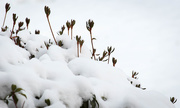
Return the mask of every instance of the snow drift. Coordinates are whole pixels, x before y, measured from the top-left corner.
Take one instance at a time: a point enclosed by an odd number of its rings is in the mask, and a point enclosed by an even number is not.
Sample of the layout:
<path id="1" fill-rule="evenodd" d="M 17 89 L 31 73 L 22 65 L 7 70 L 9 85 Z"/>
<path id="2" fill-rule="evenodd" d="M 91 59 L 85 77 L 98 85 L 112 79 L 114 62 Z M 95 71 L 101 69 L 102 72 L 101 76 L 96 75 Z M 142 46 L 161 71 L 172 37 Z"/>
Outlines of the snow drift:
<path id="1" fill-rule="evenodd" d="M 95 61 L 91 59 L 91 54 L 88 48 L 84 45 L 81 52 L 79 59 L 77 56 L 77 48 L 75 39 L 72 40 L 66 35 L 57 36 L 56 39 L 63 41 L 63 46 L 61 47 L 53 44 L 47 49 L 44 43 L 50 40 L 44 36 L 31 34 L 26 30 L 20 33 L 19 36 L 25 48 L 22 48 L 14 44 L 14 43 L 9 37 L 9 32 L 1 32 L 0 35 L 0 102 L 0 107 L 5 108 L 15 108 L 13 101 L 9 101 L 7 105 L 3 100 L 11 91 L 11 85 L 14 84 L 19 87 L 24 89 L 22 92 L 27 95 L 27 99 L 18 94 L 17 96 L 19 100 L 17 105 L 20 108 L 25 101 L 24 108 L 35 108 L 39 107 L 54 108 L 80 108 L 84 101 L 91 99 L 95 95 L 98 102 L 100 108 L 174 108 L 174 105 L 170 102 L 168 98 L 164 96 L 160 93 L 152 91 L 143 90 L 134 86 L 136 84 L 140 84 L 138 81 L 128 76 L 120 69 L 99 61 Z M 45 99 L 49 99 L 51 101 L 51 105 L 49 106 L 45 103 Z M 32 58 L 28 58 L 32 55 L 35 56 Z M 132 85 L 130 81 L 134 82 Z"/>

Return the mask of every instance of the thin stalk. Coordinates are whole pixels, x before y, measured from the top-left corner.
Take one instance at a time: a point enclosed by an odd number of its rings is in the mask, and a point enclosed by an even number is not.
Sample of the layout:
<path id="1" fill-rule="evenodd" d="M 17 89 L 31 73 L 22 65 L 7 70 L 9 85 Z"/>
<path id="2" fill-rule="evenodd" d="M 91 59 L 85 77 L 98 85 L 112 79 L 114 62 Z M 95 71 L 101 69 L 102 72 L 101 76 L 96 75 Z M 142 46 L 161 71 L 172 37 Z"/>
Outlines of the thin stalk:
<path id="1" fill-rule="evenodd" d="M 12 35 L 15 25 L 14 23 L 13 26 L 10 37 L 12 40 Z"/>
<path id="2" fill-rule="evenodd" d="M 24 100 L 22 107 L 23 108 L 24 108 L 25 101 Z"/>
<path id="3" fill-rule="evenodd" d="M 48 23 L 53 37 L 56 44 L 57 46 L 57 42 L 54 36 L 51 26 L 48 15 L 47 17 Z"/>
<path id="4" fill-rule="evenodd" d="M 68 29 L 68 37 L 69 35 L 69 27 Z"/>
<path id="5" fill-rule="evenodd" d="M 94 51 L 94 47 L 93 42 L 92 33 L 90 29 L 91 42 L 92 46 L 92 52 L 93 50 Z M 95 61 L 95 54 L 93 54 L 94 59 Z M 93 53 L 94 53 L 94 52 L 93 52 Z"/>
<path id="6" fill-rule="evenodd" d="M 71 28 L 71 39 L 72 41 L 72 36 L 73 28 Z"/>
<path id="7" fill-rule="evenodd" d="M 80 48 L 80 52 L 81 54 L 82 47 L 81 45 Z"/>
<path id="8" fill-rule="evenodd" d="M 109 65 L 110 56 L 109 54 L 108 57 L 108 63 Z"/>
<path id="9" fill-rule="evenodd" d="M 14 93 L 12 97 L 13 98 L 13 102 L 14 102 L 16 108 L 18 108 L 16 103 L 15 102 Z"/>
<path id="10" fill-rule="evenodd" d="M 5 22 L 7 14 L 7 13 L 6 11 L 5 15 L 2 27 L 4 27 Z"/>
<path id="11" fill-rule="evenodd" d="M 77 43 L 77 55 L 79 58 L 79 43 Z"/>

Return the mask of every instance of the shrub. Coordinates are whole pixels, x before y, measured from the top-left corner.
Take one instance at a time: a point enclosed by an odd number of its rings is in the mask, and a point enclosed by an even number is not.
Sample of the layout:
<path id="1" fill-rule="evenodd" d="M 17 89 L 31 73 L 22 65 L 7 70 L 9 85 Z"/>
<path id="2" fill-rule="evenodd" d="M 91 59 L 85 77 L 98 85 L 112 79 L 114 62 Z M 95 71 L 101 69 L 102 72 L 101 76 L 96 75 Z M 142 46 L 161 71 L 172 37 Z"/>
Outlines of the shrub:
<path id="1" fill-rule="evenodd" d="M 96 97 L 93 93 L 93 95 L 92 99 L 89 99 L 85 101 L 84 100 L 82 106 L 80 108 L 99 108 L 99 104 L 97 100 L 96 101 Z M 98 107 L 96 107 L 96 106 L 97 106 Z"/>
<path id="2" fill-rule="evenodd" d="M 19 94 L 23 96 L 27 99 L 27 96 L 23 93 L 22 92 L 23 89 L 21 88 L 16 88 L 18 87 L 14 84 L 11 85 L 11 90 L 10 94 L 5 97 L 4 101 L 8 104 L 10 99 L 12 102 L 13 101 L 14 104 L 16 108 L 18 108 L 17 105 L 17 104 L 19 100 L 17 96 L 17 94 Z M 22 108 L 24 107 L 24 105 L 25 101 L 22 106 Z M 11 99 L 12 97 L 12 100 Z"/>

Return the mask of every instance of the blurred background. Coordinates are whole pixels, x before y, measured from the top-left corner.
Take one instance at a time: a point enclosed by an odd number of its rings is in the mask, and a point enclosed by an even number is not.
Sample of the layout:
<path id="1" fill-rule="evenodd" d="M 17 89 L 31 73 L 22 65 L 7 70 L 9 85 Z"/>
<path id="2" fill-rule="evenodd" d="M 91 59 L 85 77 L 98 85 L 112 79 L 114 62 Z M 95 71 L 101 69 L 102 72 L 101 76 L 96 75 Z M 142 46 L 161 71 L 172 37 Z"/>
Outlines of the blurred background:
<path id="1" fill-rule="evenodd" d="M 161 93 L 168 97 L 174 97 L 178 99 L 177 103 L 175 103 L 176 108 L 180 107 L 180 77 L 180 21 L 180 1 L 178 0 L 116 0 L 47 0 L 1 0 L 0 5 L 0 25 L 2 25 L 5 12 L 5 3 L 10 2 L 11 8 L 7 15 L 6 23 L 5 23 L 8 27 L 12 27 L 12 13 L 15 13 L 19 16 L 18 21 L 25 21 L 26 16 L 31 19 L 29 29 L 33 34 L 35 30 L 40 30 L 40 34 L 52 38 L 44 11 L 44 6 L 49 6 L 51 10 L 51 13 L 49 18 L 55 35 L 57 35 L 58 30 L 61 30 L 61 26 L 65 25 L 67 20 L 75 19 L 76 23 L 73 30 L 74 37 L 77 35 L 81 36 L 85 40 L 85 44 L 91 49 L 91 46 L 89 33 L 86 28 L 86 21 L 92 19 L 95 23 L 92 32 L 93 35 L 97 40 L 94 41 L 95 47 L 98 53 L 102 54 L 103 50 L 107 50 L 107 46 L 111 46 L 115 48 L 115 52 L 113 53 L 111 57 L 115 57 L 118 61 L 117 62 L 116 67 L 122 69 L 130 77 L 132 70 L 139 72 L 138 79 L 141 83 L 142 87 L 144 87 L 148 90 L 153 90 Z M 64 34 L 67 34 L 67 29 L 65 29 Z"/>

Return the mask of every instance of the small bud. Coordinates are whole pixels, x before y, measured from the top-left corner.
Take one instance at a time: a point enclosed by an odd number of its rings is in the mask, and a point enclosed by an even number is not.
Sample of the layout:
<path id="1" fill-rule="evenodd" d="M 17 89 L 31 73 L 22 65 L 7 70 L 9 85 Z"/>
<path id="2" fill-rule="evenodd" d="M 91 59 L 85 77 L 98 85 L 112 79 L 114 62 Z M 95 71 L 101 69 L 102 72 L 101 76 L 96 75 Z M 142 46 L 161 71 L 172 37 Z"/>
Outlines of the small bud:
<path id="1" fill-rule="evenodd" d="M 93 29 L 94 23 L 92 20 L 89 24 L 91 29 L 92 27 Z"/>
<path id="2" fill-rule="evenodd" d="M 15 25 L 18 18 L 18 15 L 16 18 L 16 14 L 13 13 L 13 21 L 14 25 Z"/>
<path id="3" fill-rule="evenodd" d="M 170 100 L 173 104 L 177 102 L 177 98 L 176 100 L 175 97 L 170 97 Z"/>
<path id="4" fill-rule="evenodd" d="M 62 28 L 61 26 L 62 31 L 66 30 L 65 29 L 65 27 L 64 24 Z"/>
<path id="5" fill-rule="evenodd" d="M 71 20 L 71 27 L 72 29 L 75 24 L 75 20 Z"/>
<path id="6" fill-rule="evenodd" d="M 27 30 L 30 22 L 30 19 L 28 18 L 25 19 L 25 20 L 27 28 Z"/>
<path id="7" fill-rule="evenodd" d="M 136 84 L 137 89 L 138 88 L 141 88 L 141 85 L 140 84 Z"/>
<path id="8" fill-rule="evenodd" d="M 6 26 L 3 28 L 2 26 L 1 31 L 3 32 L 7 31 L 8 27 Z"/>
<path id="9" fill-rule="evenodd" d="M 47 6 L 45 6 L 44 9 L 46 15 L 48 18 L 51 12 L 50 8 Z"/>
<path id="10" fill-rule="evenodd" d="M 79 44 L 81 39 L 81 36 L 78 37 L 78 35 L 76 35 L 76 41 L 77 41 L 77 55 L 79 57 Z M 81 49 L 80 49 L 81 50 Z M 81 52 L 81 51 L 80 52 Z"/>
<path id="11" fill-rule="evenodd" d="M 80 40 L 80 45 L 81 47 L 84 43 L 84 40 Z"/>
<path id="12" fill-rule="evenodd" d="M 25 22 L 19 22 L 18 25 L 18 30 L 21 31 L 25 29 L 26 28 L 22 28 L 22 27 L 24 23 Z"/>
<path id="13" fill-rule="evenodd" d="M 40 34 L 40 30 L 35 30 L 35 34 Z"/>
<path id="14" fill-rule="evenodd" d="M 76 40 L 78 43 L 78 35 L 76 35 Z"/>
<path id="15" fill-rule="evenodd" d="M 115 59 L 114 56 L 112 59 L 113 65 L 114 67 L 117 62 L 117 59 Z"/>
<path id="16" fill-rule="evenodd" d="M 90 28 L 88 22 L 86 22 L 86 27 L 89 32 L 90 30 Z"/>
<path id="17" fill-rule="evenodd" d="M 108 47 L 107 46 L 108 55 L 109 55 L 114 52 L 115 48 L 112 49 L 112 46 Z"/>
<path id="18" fill-rule="evenodd" d="M 57 31 L 59 32 L 56 34 L 61 35 L 62 35 L 65 29 L 65 28 L 64 24 L 61 28 L 61 31 Z"/>
<path id="19" fill-rule="evenodd" d="M 61 28 L 61 33 L 60 34 L 62 35 L 65 29 L 65 28 L 64 24 Z"/>
<path id="20" fill-rule="evenodd" d="M 63 42 L 60 40 L 58 43 L 58 44 L 60 47 L 63 46 Z"/>
<path id="21" fill-rule="evenodd" d="M 49 106 L 51 105 L 51 101 L 49 99 L 45 99 L 45 103 Z"/>
<path id="22" fill-rule="evenodd" d="M 80 35 L 79 38 L 77 34 L 76 37 L 77 43 L 80 43 L 81 37 Z"/>
<path id="23" fill-rule="evenodd" d="M 16 34 L 17 36 L 18 32 L 24 30 L 26 28 L 22 28 L 22 27 L 24 23 L 25 22 L 19 22 L 18 25 L 18 30 L 16 30 Z"/>
<path id="24" fill-rule="evenodd" d="M 90 19 L 86 22 L 86 26 L 87 30 L 91 32 L 92 28 L 93 28 L 94 24 L 93 20 L 90 20 Z"/>
<path id="25" fill-rule="evenodd" d="M 133 71 L 132 72 L 132 78 L 137 79 L 137 75 L 140 73 Z"/>
<path id="26" fill-rule="evenodd" d="M 66 25 L 68 29 L 68 31 L 71 25 L 69 21 L 68 22 L 67 20 Z"/>
<path id="27" fill-rule="evenodd" d="M 107 51 L 104 50 L 103 53 L 104 58 L 107 54 Z"/>
<path id="28" fill-rule="evenodd" d="M 18 25 L 20 29 L 23 25 L 25 23 L 23 22 L 19 22 Z"/>
<path id="29" fill-rule="evenodd" d="M 99 61 L 107 61 L 107 58 L 106 60 L 102 60 L 106 58 L 104 57 L 107 57 L 107 51 L 104 50 L 103 53 L 102 57 L 99 57 Z"/>
<path id="30" fill-rule="evenodd" d="M 11 9 L 9 8 L 11 8 L 9 3 L 6 3 L 5 7 L 6 13 Z"/>

